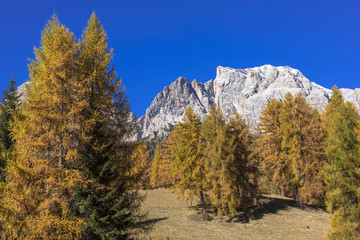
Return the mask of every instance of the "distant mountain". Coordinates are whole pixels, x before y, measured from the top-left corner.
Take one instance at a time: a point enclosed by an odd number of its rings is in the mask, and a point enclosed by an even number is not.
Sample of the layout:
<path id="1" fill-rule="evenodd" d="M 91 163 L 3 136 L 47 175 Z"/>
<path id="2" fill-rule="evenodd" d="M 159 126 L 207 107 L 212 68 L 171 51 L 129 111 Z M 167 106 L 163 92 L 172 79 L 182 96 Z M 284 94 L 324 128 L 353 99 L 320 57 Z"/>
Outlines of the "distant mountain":
<path id="1" fill-rule="evenodd" d="M 244 119 L 254 127 L 259 119 L 260 113 L 268 101 L 273 98 L 282 100 L 288 91 L 294 95 L 300 92 L 311 105 L 321 111 L 325 105 L 329 102 L 331 95 L 331 90 L 325 88 L 315 83 L 308 80 L 300 71 L 287 66 L 276 67 L 269 65 L 264 66 L 244 69 L 236 69 L 218 66 L 216 78 L 205 83 L 201 83 L 196 80 L 190 81 L 183 77 L 180 77 L 169 86 L 164 87 L 163 91 L 157 95 L 147 110 L 145 115 L 139 118 L 137 126 L 137 139 L 160 137 L 168 134 L 170 129 L 180 121 L 185 111 L 188 107 L 192 107 L 195 112 L 203 116 L 209 111 L 211 105 L 215 103 L 220 107 L 227 119 L 237 112 L 241 114 Z M 360 111 L 360 87 L 354 90 L 348 89 L 341 89 L 342 94 L 346 100 L 352 102 Z"/>

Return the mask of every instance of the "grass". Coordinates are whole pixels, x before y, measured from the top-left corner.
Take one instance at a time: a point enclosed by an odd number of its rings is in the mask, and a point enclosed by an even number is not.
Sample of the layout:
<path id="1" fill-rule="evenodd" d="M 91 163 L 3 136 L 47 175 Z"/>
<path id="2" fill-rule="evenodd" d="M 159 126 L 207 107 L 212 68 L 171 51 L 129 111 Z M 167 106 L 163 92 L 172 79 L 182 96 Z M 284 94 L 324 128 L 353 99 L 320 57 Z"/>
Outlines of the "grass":
<path id="1" fill-rule="evenodd" d="M 252 210 L 249 214 L 240 213 L 232 218 L 226 217 L 216 217 L 211 221 L 200 221 L 197 216 L 199 210 L 197 207 L 198 202 L 187 203 L 177 199 L 177 195 L 166 189 L 158 189 L 153 190 L 142 191 L 146 198 L 142 206 L 143 210 L 149 213 L 147 219 L 143 224 L 153 224 L 153 229 L 147 238 L 154 239 L 180 239 L 184 240 L 188 239 L 205 240 L 220 239 L 224 240 L 229 239 L 259 240 L 264 239 L 290 239 L 294 240 L 299 239 L 324 239 L 330 230 L 329 221 L 329 214 L 322 210 L 299 209 L 291 199 L 278 196 L 265 196 L 266 202 L 261 208 Z"/>

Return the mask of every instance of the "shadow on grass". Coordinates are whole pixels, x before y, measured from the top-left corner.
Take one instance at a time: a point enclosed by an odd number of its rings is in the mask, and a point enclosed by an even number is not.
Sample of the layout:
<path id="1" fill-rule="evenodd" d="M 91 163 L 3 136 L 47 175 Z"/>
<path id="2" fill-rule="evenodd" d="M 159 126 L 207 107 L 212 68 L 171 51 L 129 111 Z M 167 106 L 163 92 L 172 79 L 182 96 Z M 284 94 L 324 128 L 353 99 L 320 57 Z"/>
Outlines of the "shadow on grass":
<path id="1" fill-rule="evenodd" d="M 295 200 L 267 197 L 262 197 L 261 202 L 263 202 L 264 203 L 260 206 L 256 206 L 240 211 L 228 220 L 228 222 L 232 222 L 247 223 L 251 220 L 257 220 L 261 219 L 267 214 L 275 214 L 279 211 L 281 210 L 285 210 L 289 207 L 294 207 L 302 209 L 304 209 L 300 206 L 299 206 Z"/>
<path id="2" fill-rule="evenodd" d="M 158 218 L 148 219 L 137 223 L 138 226 L 141 226 L 146 227 L 151 226 L 158 222 L 168 219 L 170 217 L 161 217 L 163 218 Z"/>

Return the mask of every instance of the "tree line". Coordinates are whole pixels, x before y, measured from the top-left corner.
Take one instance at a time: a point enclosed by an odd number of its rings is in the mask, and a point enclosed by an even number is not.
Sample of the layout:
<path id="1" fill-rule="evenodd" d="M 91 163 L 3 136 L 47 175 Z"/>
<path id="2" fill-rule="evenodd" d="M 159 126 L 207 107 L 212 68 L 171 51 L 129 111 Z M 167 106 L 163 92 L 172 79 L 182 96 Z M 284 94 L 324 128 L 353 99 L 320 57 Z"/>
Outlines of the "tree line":
<path id="1" fill-rule="evenodd" d="M 209 219 L 208 209 L 218 215 L 234 214 L 239 210 L 256 205 L 262 193 L 274 193 L 293 198 L 302 206 L 326 206 L 327 210 L 332 213 L 330 222 L 332 231 L 329 235 L 329 239 L 356 239 L 360 237 L 360 213 L 359 209 L 360 175 L 360 121 L 358 112 L 350 102 L 345 102 L 339 89 L 333 87 L 331 99 L 321 114 L 310 106 L 300 93 L 293 97 L 289 92 L 282 101 L 271 99 L 263 109 L 256 129 L 252 131 L 238 113 L 226 121 L 220 109 L 215 105 L 211 106 L 209 113 L 202 119 L 191 108 L 187 109 L 182 119 L 166 140 L 157 145 L 153 158 L 149 154 L 145 142 L 139 142 L 133 156 L 133 176 L 139 176 L 136 189 L 163 187 L 170 187 L 186 199 L 196 195 L 202 205 L 202 219 Z"/>

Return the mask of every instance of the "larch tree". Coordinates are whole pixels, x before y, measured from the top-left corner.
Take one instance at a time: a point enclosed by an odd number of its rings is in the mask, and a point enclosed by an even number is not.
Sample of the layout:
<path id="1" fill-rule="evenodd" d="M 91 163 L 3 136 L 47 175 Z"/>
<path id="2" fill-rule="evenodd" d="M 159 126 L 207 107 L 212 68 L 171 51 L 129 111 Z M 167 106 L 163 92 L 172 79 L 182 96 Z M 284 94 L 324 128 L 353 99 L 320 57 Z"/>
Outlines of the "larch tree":
<path id="1" fill-rule="evenodd" d="M 133 183 L 133 187 L 136 189 L 143 189 L 147 188 L 150 184 L 150 170 L 151 166 L 150 155 L 146 145 L 142 142 L 140 142 L 136 147 L 132 155 L 132 164 L 131 168 L 130 175 L 132 178 Z"/>
<path id="2" fill-rule="evenodd" d="M 3 235 L 4 239 L 73 239 L 79 236 L 79 225 L 82 220 L 72 216 L 69 212 L 69 201 L 72 195 L 74 184 L 80 179 L 76 169 L 79 164 L 79 153 L 73 139 L 80 139 L 84 137 L 78 127 L 80 123 L 79 113 L 83 110 L 83 103 L 80 99 L 79 94 L 75 89 L 81 89 L 82 85 L 77 75 L 79 46 L 76 42 L 73 34 L 59 22 L 55 15 L 48 23 L 42 34 L 40 48 L 35 48 L 35 59 L 29 64 L 30 76 L 30 88 L 27 94 L 27 99 L 13 127 L 14 147 L 17 155 L 7 164 L 7 185 L 3 194 L 3 218 L 5 222 Z"/>
<path id="3" fill-rule="evenodd" d="M 204 160 L 206 167 L 206 180 L 209 185 L 208 190 L 209 198 L 214 210 L 218 214 L 227 214 L 229 211 L 229 206 L 230 182 L 228 181 L 229 173 L 227 168 L 225 159 L 227 157 L 225 148 L 226 140 L 226 124 L 222 113 L 219 107 L 213 104 L 210 109 L 209 114 L 205 118 L 203 125 L 202 123 L 201 133 L 204 144 Z M 231 209 L 233 209 L 232 205 L 230 204 Z"/>
<path id="4" fill-rule="evenodd" d="M 284 190 L 287 183 L 283 181 L 284 168 L 285 164 L 284 159 L 281 159 L 282 149 L 282 138 L 280 116 L 282 109 L 283 104 L 278 100 L 272 98 L 261 112 L 260 120 L 258 125 L 258 129 L 259 135 L 256 144 L 255 151 L 260 161 L 259 165 L 261 172 L 263 176 L 261 180 L 263 185 L 268 185 L 269 183 L 271 189 L 276 193 L 284 193 Z"/>
<path id="5" fill-rule="evenodd" d="M 90 18 L 81 38 L 79 62 L 80 66 L 80 77 L 85 91 L 82 95 L 85 107 L 81 113 L 82 123 L 79 127 L 85 134 L 86 138 L 82 139 L 79 145 L 79 151 L 81 155 L 81 164 L 79 168 L 83 180 L 86 184 L 76 186 L 76 192 L 71 203 L 71 210 L 73 215 L 84 220 L 80 226 L 81 234 L 81 239 L 125 239 L 130 238 L 139 205 L 138 193 L 131 190 L 131 178 L 129 174 L 131 167 L 131 155 L 134 147 L 127 139 L 132 136 L 135 126 L 135 120 L 131 115 L 129 103 L 120 79 L 111 65 L 113 55 L 112 50 L 107 47 L 107 35 L 94 12 Z"/>
<path id="6" fill-rule="evenodd" d="M 151 165 L 150 176 L 150 184 L 152 188 L 160 187 L 159 186 L 159 182 L 160 178 L 159 173 L 159 168 L 162 160 L 161 157 L 160 152 L 160 148 L 158 144 L 155 149 L 153 160 Z"/>
<path id="7" fill-rule="evenodd" d="M 287 196 L 296 198 L 300 204 L 321 204 L 323 200 L 324 189 L 323 187 L 321 170 L 325 159 L 324 150 L 324 134 L 318 114 L 314 113 L 312 109 L 301 94 L 297 94 L 294 98 L 289 92 L 282 102 L 275 100 L 271 100 L 263 111 L 259 127 L 260 135 L 256 142 L 256 152 L 260 159 L 262 171 L 271 181 L 274 192 Z"/>
<path id="8" fill-rule="evenodd" d="M 313 110 L 311 120 L 309 124 L 303 128 L 304 134 L 304 145 L 303 150 L 305 161 L 302 174 L 303 178 L 303 182 L 302 186 L 300 190 L 301 202 L 312 205 L 324 205 L 325 191 L 322 168 L 326 160 L 325 147 L 326 134 L 321 119 L 319 112 L 317 110 Z"/>
<path id="9" fill-rule="evenodd" d="M 326 202 L 327 208 L 332 214 L 330 222 L 331 228 L 329 239 L 360 239 L 360 144 L 359 140 L 360 128 L 360 120 L 354 106 L 350 102 L 344 103 L 340 90 L 334 87 L 332 91 L 332 97 L 325 113 L 325 124 L 327 132 L 326 148 L 325 149 L 327 160 L 324 166 L 324 179 L 326 186 Z"/>
<path id="10" fill-rule="evenodd" d="M 325 145 L 325 134 L 323 129 L 321 126 L 321 120 L 318 112 L 313 110 L 300 93 L 294 97 L 294 108 L 292 120 L 293 122 L 293 143 L 291 151 L 294 155 L 292 164 L 296 179 L 297 185 L 294 192 L 296 198 L 300 204 L 312 204 L 320 205 L 323 203 L 324 191 L 322 168 L 326 157 L 324 149 Z"/>
<path id="11" fill-rule="evenodd" d="M 161 162 L 159 166 L 159 183 L 160 185 L 165 187 L 169 187 L 172 185 L 173 181 L 172 165 L 173 161 L 174 152 L 176 151 L 177 137 L 176 132 L 172 133 L 174 134 L 170 134 L 166 141 L 163 145 L 161 150 L 160 151 L 161 158 Z"/>
<path id="12" fill-rule="evenodd" d="M 173 150 L 173 158 L 172 169 L 174 180 L 172 188 L 177 190 L 179 194 L 187 200 L 192 196 L 197 196 L 201 202 L 202 210 L 202 219 L 208 219 L 209 217 L 206 209 L 205 194 L 206 189 L 207 191 L 206 172 L 203 156 L 203 142 L 200 134 L 201 126 L 200 117 L 193 112 L 192 108 L 188 108 L 185 113 L 181 121 L 172 132 L 171 135 L 175 134 L 177 137 L 177 142 L 172 146 Z"/>
<path id="13" fill-rule="evenodd" d="M 296 106 L 295 99 L 290 93 L 287 93 L 284 98 L 281 112 L 280 117 L 280 122 L 281 124 L 280 129 L 282 141 L 281 142 L 281 147 L 280 158 L 283 163 L 282 169 L 281 182 L 283 183 L 283 187 L 281 190 L 285 196 L 294 197 L 298 196 L 298 191 L 301 184 L 300 180 L 301 174 L 302 159 L 301 132 L 300 125 L 302 120 L 302 112 L 300 112 L 298 106 Z"/>
<path id="14" fill-rule="evenodd" d="M 252 153 L 252 143 L 253 137 L 248 126 L 237 112 L 230 120 L 227 127 L 226 132 L 227 139 L 225 147 L 227 152 L 227 156 L 224 163 L 226 171 L 223 177 L 225 178 L 226 183 L 222 186 L 223 192 L 227 193 L 222 195 L 227 199 L 229 212 L 233 214 L 237 208 L 246 208 L 254 204 L 259 194 L 258 185 L 258 164 Z"/>

